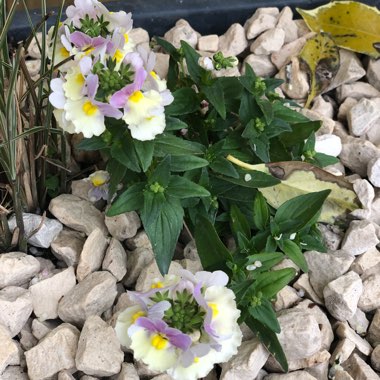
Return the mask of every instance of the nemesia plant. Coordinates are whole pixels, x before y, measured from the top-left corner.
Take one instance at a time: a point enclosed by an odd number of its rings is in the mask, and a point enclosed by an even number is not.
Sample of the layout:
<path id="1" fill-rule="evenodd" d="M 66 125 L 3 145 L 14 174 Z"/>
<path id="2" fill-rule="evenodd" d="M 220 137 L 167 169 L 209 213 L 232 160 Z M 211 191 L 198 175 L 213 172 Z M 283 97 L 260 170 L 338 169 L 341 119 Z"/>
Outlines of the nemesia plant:
<path id="1" fill-rule="evenodd" d="M 226 287 L 229 280 L 227 274 L 221 271 L 209 272 L 204 271 L 198 272 L 194 275 L 190 271 L 183 270 L 179 276 L 173 275 L 165 275 L 162 281 L 156 279 L 152 282 L 151 289 L 144 293 L 128 291 L 129 297 L 135 304 L 129 307 L 120 313 L 116 321 L 115 330 L 120 341 L 126 348 L 132 349 L 135 359 L 142 361 L 153 370 L 160 371 L 165 371 L 175 379 L 182 380 L 193 380 L 206 376 L 216 363 L 226 362 L 236 353 L 242 339 L 242 334 L 237 321 L 241 313 L 236 306 L 234 293 Z"/>

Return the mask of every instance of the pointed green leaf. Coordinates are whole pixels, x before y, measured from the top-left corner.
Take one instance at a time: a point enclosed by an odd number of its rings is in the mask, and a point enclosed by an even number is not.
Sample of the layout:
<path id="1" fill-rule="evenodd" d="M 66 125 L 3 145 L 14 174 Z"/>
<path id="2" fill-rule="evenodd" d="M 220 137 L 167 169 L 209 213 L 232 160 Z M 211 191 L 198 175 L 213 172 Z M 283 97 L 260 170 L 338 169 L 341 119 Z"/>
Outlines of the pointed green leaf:
<path id="1" fill-rule="evenodd" d="M 266 228 L 269 222 L 270 213 L 269 212 L 269 208 L 265 199 L 263 195 L 259 192 L 257 192 L 257 193 L 254 200 L 253 211 L 253 220 L 255 225 L 259 230 L 264 231 Z"/>
<path id="2" fill-rule="evenodd" d="M 143 172 L 146 172 L 147 170 L 150 166 L 153 158 L 154 146 L 154 141 L 143 141 L 135 140 L 134 143 L 137 155 Z"/>
<path id="3" fill-rule="evenodd" d="M 177 176 L 171 176 L 168 187 L 166 190 L 166 193 L 174 197 L 181 199 L 196 197 L 206 197 L 211 195 L 204 187 L 197 184 L 183 177 Z"/>
<path id="4" fill-rule="evenodd" d="M 107 212 L 106 211 L 107 216 L 113 216 L 121 214 L 125 212 L 135 211 L 141 209 L 143 206 L 144 199 L 143 196 L 143 191 L 145 187 L 145 183 L 141 183 L 134 184 L 130 186 L 119 196 L 117 198 L 113 203 Z"/>
<path id="5" fill-rule="evenodd" d="M 211 104 L 215 107 L 216 110 L 223 120 L 227 119 L 226 118 L 226 108 L 224 96 L 223 87 L 220 81 L 216 80 L 209 86 L 202 86 L 202 90 Z"/>
<path id="6" fill-rule="evenodd" d="M 230 215 L 230 222 L 232 229 L 233 232 L 236 237 L 239 232 L 243 234 L 246 238 L 250 238 L 251 236 L 251 230 L 248 221 L 246 217 L 235 204 L 231 204 Z"/>
<path id="7" fill-rule="evenodd" d="M 189 114 L 198 111 L 200 107 L 200 104 L 197 93 L 190 87 L 184 87 L 177 90 L 172 93 L 174 100 L 169 106 L 165 107 L 165 111 L 166 115 L 174 116 L 181 115 Z"/>
<path id="8" fill-rule="evenodd" d="M 303 254 L 300 248 L 295 242 L 288 239 L 287 239 L 282 242 L 281 247 L 281 248 L 286 255 L 305 273 L 309 272 L 308 271 L 308 266 Z"/>
<path id="9" fill-rule="evenodd" d="M 253 307 L 249 307 L 249 312 L 253 318 L 259 321 L 268 328 L 272 331 L 276 333 L 280 333 L 281 329 L 274 311 L 271 302 L 266 299 L 262 299 L 261 304 Z"/>

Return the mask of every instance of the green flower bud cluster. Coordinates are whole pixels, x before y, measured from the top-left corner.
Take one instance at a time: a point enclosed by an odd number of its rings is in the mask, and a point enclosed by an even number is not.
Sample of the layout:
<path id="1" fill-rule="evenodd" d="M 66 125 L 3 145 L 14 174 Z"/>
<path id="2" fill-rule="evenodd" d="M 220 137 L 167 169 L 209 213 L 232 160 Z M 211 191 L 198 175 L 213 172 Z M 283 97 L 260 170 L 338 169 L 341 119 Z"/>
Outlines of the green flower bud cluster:
<path id="1" fill-rule="evenodd" d="M 238 64 L 238 59 L 234 56 L 224 57 L 223 53 L 220 51 L 213 55 L 214 67 L 217 70 L 225 69 L 234 67 Z"/>
<path id="2" fill-rule="evenodd" d="M 109 22 L 104 20 L 103 14 L 99 17 L 98 15 L 96 20 L 95 20 L 91 18 L 86 13 L 86 16 L 82 19 L 80 19 L 81 23 L 81 28 L 78 30 L 86 34 L 91 37 L 99 37 L 97 36 L 107 37 L 110 33 L 108 29 Z"/>
<path id="3" fill-rule="evenodd" d="M 265 93 L 266 89 L 266 85 L 263 79 L 258 77 L 257 77 L 254 83 L 253 88 L 254 91 L 256 95 L 262 95 Z"/>
<path id="4" fill-rule="evenodd" d="M 176 294 L 176 300 L 167 300 L 171 303 L 172 307 L 166 311 L 163 318 L 166 323 L 170 326 L 180 330 L 184 333 L 190 333 L 196 330 L 201 329 L 204 321 L 205 311 L 201 309 L 190 293 L 186 291 Z"/>
<path id="5" fill-rule="evenodd" d="M 255 118 L 255 129 L 259 132 L 263 132 L 266 126 L 266 125 L 265 121 L 260 118 L 256 117 L 258 118 Z"/>
<path id="6" fill-rule="evenodd" d="M 157 194 L 158 193 L 163 193 L 165 190 L 166 189 L 157 182 L 155 182 L 149 186 L 149 188 L 152 192 Z"/>

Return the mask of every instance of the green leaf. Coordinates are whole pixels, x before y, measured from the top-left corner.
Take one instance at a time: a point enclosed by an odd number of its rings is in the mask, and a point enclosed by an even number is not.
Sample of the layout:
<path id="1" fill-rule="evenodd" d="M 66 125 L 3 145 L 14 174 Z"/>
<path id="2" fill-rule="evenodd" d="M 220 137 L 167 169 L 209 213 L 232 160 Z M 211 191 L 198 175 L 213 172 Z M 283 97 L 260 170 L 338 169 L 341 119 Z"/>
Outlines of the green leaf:
<path id="1" fill-rule="evenodd" d="M 206 217 L 199 217 L 198 221 L 195 226 L 195 240 L 197 249 L 202 265 L 205 270 L 226 270 L 226 262 L 231 260 L 232 258 L 231 254 L 220 239 L 212 223 Z"/>
<path id="2" fill-rule="evenodd" d="M 232 231 L 237 239 L 238 233 L 242 233 L 246 238 L 250 238 L 251 236 L 251 231 L 250 226 L 246 217 L 235 204 L 232 204 L 230 210 L 230 222 Z"/>
<path id="3" fill-rule="evenodd" d="M 312 162 L 314 164 L 319 167 L 323 167 L 331 165 L 333 165 L 340 162 L 336 157 L 317 152 L 314 156 Z"/>
<path id="4" fill-rule="evenodd" d="M 281 329 L 271 303 L 266 299 L 261 299 L 261 305 L 254 306 L 249 308 L 249 312 L 252 317 L 259 321 L 268 328 L 272 331 L 276 333 L 280 333 Z"/>
<path id="5" fill-rule="evenodd" d="M 308 266 L 303 254 L 300 248 L 295 242 L 288 239 L 287 239 L 281 242 L 281 248 L 286 255 L 305 273 L 309 272 L 308 271 Z"/>
<path id="6" fill-rule="evenodd" d="M 200 66 L 199 67 L 198 61 L 200 57 L 200 56 L 188 43 L 183 40 L 181 42 L 181 47 L 185 57 L 186 61 L 187 68 L 191 77 L 196 84 L 199 84 L 201 80 L 202 75 L 206 70 Z"/>
<path id="7" fill-rule="evenodd" d="M 168 196 L 167 197 L 162 193 L 154 193 L 150 191 L 144 191 L 144 204 L 141 213 L 141 219 L 146 233 L 150 240 L 158 267 L 162 275 L 168 273 L 169 268 L 183 223 L 184 212 L 179 200 Z"/>
<path id="8" fill-rule="evenodd" d="M 225 175 L 229 177 L 235 178 L 239 178 L 239 174 L 233 165 L 228 160 L 221 156 L 219 156 L 210 163 L 209 165 L 212 170 L 217 173 Z"/>
<path id="9" fill-rule="evenodd" d="M 189 141 L 183 139 L 170 134 L 165 134 L 165 133 L 156 137 L 155 142 L 155 153 L 164 155 L 166 154 L 177 155 L 200 154 L 204 153 L 204 149 L 203 145 L 195 142 Z"/>
<path id="10" fill-rule="evenodd" d="M 288 147 L 291 147 L 303 142 L 314 132 L 318 130 L 321 126 L 321 121 L 309 121 L 307 122 L 298 123 L 292 125 L 292 132 L 288 132 L 281 134 L 280 139 L 283 144 Z"/>
<path id="11" fill-rule="evenodd" d="M 288 233 L 295 232 L 299 230 L 309 223 L 321 209 L 324 202 L 332 190 L 323 190 L 323 191 L 301 195 L 291 199 L 282 204 L 278 209 L 275 215 L 274 220 L 279 227 L 281 233 Z"/>
<path id="12" fill-rule="evenodd" d="M 135 148 L 140 164 L 141 168 L 143 172 L 146 172 L 150 166 L 153 158 L 154 146 L 154 141 L 143 141 L 135 140 L 134 142 Z"/>
<path id="13" fill-rule="evenodd" d="M 258 98 L 260 99 L 256 99 L 257 103 L 263 114 L 265 119 L 266 123 L 269 124 L 272 122 L 274 116 L 274 112 L 272 107 L 272 103 L 269 101 L 263 98 Z"/>
<path id="14" fill-rule="evenodd" d="M 245 125 L 249 123 L 251 119 L 254 119 L 262 116 L 261 111 L 259 108 L 255 99 L 247 90 L 243 90 L 241 100 L 239 112 L 239 116 L 243 124 L 245 124 Z"/>
<path id="15" fill-rule="evenodd" d="M 257 192 L 257 193 L 254 200 L 253 211 L 253 220 L 255 225 L 259 230 L 264 231 L 268 225 L 269 221 L 270 214 L 269 212 L 269 208 L 265 199 L 263 195 L 259 192 Z"/>
<path id="16" fill-rule="evenodd" d="M 197 184 L 183 177 L 177 176 L 171 176 L 168 187 L 166 190 L 166 193 L 171 196 L 182 199 L 194 197 L 206 197 L 211 195 L 204 187 Z"/>
<path id="17" fill-rule="evenodd" d="M 182 172 L 200 168 L 204 167 L 209 165 L 209 163 L 206 159 L 202 158 L 193 155 L 185 156 L 186 155 L 178 156 L 174 156 L 176 155 L 172 156 L 171 165 L 171 171 L 174 172 Z"/>
<path id="18" fill-rule="evenodd" d="M 149 184 L 157 183 L 163 187 L 164 187 L 168 186 L 170 179 L 170 173 L 171 157 L 172 156 L 168 155 L 158 164 L 154 171 L 149 178 Z"/>
<path id="19" fill-rule="evenodd" d="M 200 107 L 200 105 L 197 93 L 191 88 L 187 87 L 184 87 L 177 90 L 172 93 L 174 100 L 169 106 L 165 107 L 165 111 L 166 115 L 174 116 L 181 115 L 189 114 L 198 111 Z"/>
<path id="20" fill-rule="evenodd" d="M 177 49 L 170 43 L 166 40 L 162 38 L 158 37 L 155 37 L 156 40 L 159 45 L 164 48 L 165 51 L 169 54 L 177 61 L 179 61 L 181 57 Z"/>
<path id="21" fill-rule="evenodd" d="M 113 142 L 111 149 L 111 156 L 127 167 L 129 169 L 136 172 L 140 172 L 141 171 L 138 157 L 136 153 L 134 144 L 132 138 L 128 135 L 124 135 L 120 140 Z"/>
<path id="22" fill-rule="evenodd" d="M 188 125 L 180 119 L 168 116 L 166 116 L 166 123 L 165 132 L 170 131 L 175 131 L 188 128 Z"/>
<path id="23" fill-rule="evenodd" d="M 130 186 L 121 194 L 117 198 L 113 203 L 106 213 L 108 217 L 109 216 L 113 216 L 121 214 L 126 212 L 140 210 L 143 206 L 144 201 L 143 196 L 143 191 L 145 187 L 145 183 L 139 182 L 141 183 L 134 184 Z"/>
<path id="24" fill-rule="evenodd" d="M 202 86 L 201 89 L 204 93 L 209 101 L 215 108 L 218 113 L 224 121 L 226 118 L 226 108 L 224 96 L 223 87 L 220 81 L 216 80 L 209 86 Z"/>
<path id="25" fill-rule="evenodd" d="M 263 188 L 276 185 L 282 182 L 274 177 L 265 173 L 258 171 L 253 170 L 249 172 L 239 171 L 239 178 L 225 177 L 218 177 L 228 182 L 244 187 L 256 189 L 254 188 Z"/>
<path id="26" fill-rule="evenodd" d="M 112 199 L 113 196 L 117 189 L 117 187 L 122 181 L 126 173 L 127 169 L 123 164 L 116 160 L 111 158 L 107 163 L 107 170 L 110 174 L 111 173 L 109 185 L 109 195 L 108 199 Z"/>
<path id="27" fill-rule="evenodd" d="M 284 371 L 284 372 L 288 372 L 288 365 L 286 357 L 279 341 L 277 337 L 276 333 L 254 318 L 250 316 L 245 319 L 245 322 L 252 331 L 257 335 L 260 340 L 279 363 Z"/>
<path id="28" fill-rule="evenodd" d="M 288 123 L 306 123 L 310 121 L 308 118 L 301 113 L 284 105 L 280 102 L 279 101 L 275 101 L 272 105 L 273 110 L 274 114 L 275 117 L 284 121 Z"/>
<path id="29" fill-rule="evenodd" d="M 104 149 L 108 147 L 108 145 L 103 139 L 101 136 L 94 136 L 90 138 L 85 138 L 78 143 L 74 148 L 78 150 L 91 151 Z"/>
<path id="30" fill-rule="evenodd" d="M 254 290 L 257 295 L 260 291 L 264 298 L 271 299 L 285 286 L 295 277 L 296 273 L 295 268 L 286 268 L 278 270 L 269 272 L 263 272 L 259 274 L 254 285 Z"/>

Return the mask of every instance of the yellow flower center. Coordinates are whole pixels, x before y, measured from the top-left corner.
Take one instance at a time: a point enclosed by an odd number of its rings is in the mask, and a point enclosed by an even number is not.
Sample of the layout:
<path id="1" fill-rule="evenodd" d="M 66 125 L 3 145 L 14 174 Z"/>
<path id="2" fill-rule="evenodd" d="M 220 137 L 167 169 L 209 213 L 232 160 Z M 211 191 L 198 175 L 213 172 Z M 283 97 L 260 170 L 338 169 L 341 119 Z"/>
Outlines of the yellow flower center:
<path id="1" fill-rule="evenodd" d="M 212 312 L 212 317 L 215 318 L 219 313 L 218 306 L 214 303 L 208 303 L 208 306 L 211 308 Z"/>
<path id="2" fill-rule="evenodd" d="M 157 74 L 153 71 L 151 71 L 150 74 L 153 78 L 157 80 L 158 78 Z"/>
<path id="3" fill-rule="evenodd" d="M 129 41 L 129 37 L 128 33 L 125 33 L 124 35 L 125 43 L 128 43 Z"/>
<path id="4" fill-rule="evenodd" d="M 133 313 L 132 319 L 132 323 L 134 323 L 137 319 L 146 315 L 147 314 L 143 311 L 140 311 L 136 312 L 134 315 Z"/>
<path id="5" fill-rule="evenodd" d="M 69 51 L 64 47 L 60 48 L 60 53 L 64 58 L 68 58 L 70 55 Z"/>
<path id="6" fill-rule="evenodd" d="M 163 288 L 163 283 L 159 281 L 157 282 L 152 284 L 151 287 L 152 289 Z"/>
<path id="7" fill-rule="evenodd" d="M 165 349 L 168 343 L 168 340 L 163 336 L 159 334 L 154 334 L 151 340 L 151 344 L 155 349 L 160 350 Z"/>
<path id="8" fill-rule="evenodd" d="M 83 108 L 84 113 L 88 116 L 92 116 L 97 112 L 98 108 L 97 106 L 93 105 L 90 101 L 86 101 L 83 105 L 82 110 Z"/>
<path id="9" fill-rule="evenodd" d="M 199 357 L 195 357 L 194 359 L 194 363 L 198 363 L 199 361 Z"/>
<path id="10" fill-rule="evenodd" d="M 144 97 L 144 96 L 141 91 L 135 91 L 129 98 L 131 102 L 137 103 L 143 99 Z"/>
<path id="11" fill-rule="evenodd" d="M 85 50 L 85 55 L 89 55 L 96 49 L 93 47 L 87 47 Z M 89 50 L 86 50 L 87 49 Z"/>
<path id="12" fill-rule="evenodd" d="M 96 187 L 101 186 L 106 182 L 103 178 L 99 177 L 95 177 L 91 178 L 91 180 L 92 184 Z"/>
<path id="13" fill-rule="evenodd" d="M 84 85 L 85 81 L 85 80 L 82 74 L 80 73 L 78 73 L 75 78 L 76 83 L 79 85 Z"/>
<path id="14" fill-rule="evenodd" d="M 117 49 L 113 57 L 117 62 L 120 62 L 124 57 L 124 55 L 121 50 Z"/>

